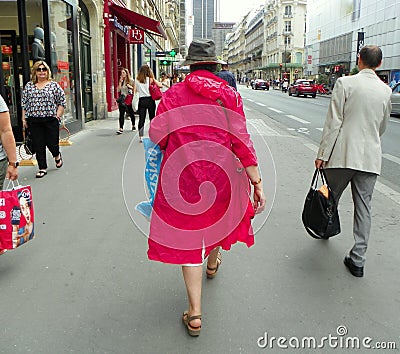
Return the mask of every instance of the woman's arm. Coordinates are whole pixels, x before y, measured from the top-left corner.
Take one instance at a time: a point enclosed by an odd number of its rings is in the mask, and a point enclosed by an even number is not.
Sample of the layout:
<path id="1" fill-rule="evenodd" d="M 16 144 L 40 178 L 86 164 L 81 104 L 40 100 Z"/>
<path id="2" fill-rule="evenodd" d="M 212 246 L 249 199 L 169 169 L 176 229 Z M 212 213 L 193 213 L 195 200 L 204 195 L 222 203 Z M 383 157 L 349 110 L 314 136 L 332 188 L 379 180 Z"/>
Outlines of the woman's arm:
<path id="1" fill-rule="evenodd" d="M 253 187 L 253 206 L 256 214 L 260 213 L 265 210 L 266 200 L 263 190 L 263 187 L 261 178 L 259 174 L 259 171 L 257 166 L 252 165 L 245 168 L 247 174 Z"/>
<path id="2" fill-rule="evenodd" d="M 151 79 L 156 83 L 156 85 L 160 88 L 164 87 L 163 86 L 163 84 L 154 78 Z"/>

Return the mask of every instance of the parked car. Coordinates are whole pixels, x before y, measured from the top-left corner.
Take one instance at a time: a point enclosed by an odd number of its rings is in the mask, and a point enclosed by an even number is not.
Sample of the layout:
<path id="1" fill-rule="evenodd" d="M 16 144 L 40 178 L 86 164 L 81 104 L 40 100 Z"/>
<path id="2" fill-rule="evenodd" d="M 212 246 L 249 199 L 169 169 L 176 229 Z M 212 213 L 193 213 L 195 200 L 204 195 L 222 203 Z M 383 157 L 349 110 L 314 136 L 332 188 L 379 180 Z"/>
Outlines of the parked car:
<path id="1" fill-rule="evenodd" d="M 311 80 L 300 79 L 295 81 L 295 83 L 290 86 L 289 87 L 288 92 L 289 96 L 290 96 L 294 95 L 298 97 L 301 95 L 307 96 L 308 95 L 312 96 L 314 98 L 316 97 L 317 89 L 317 87 L 312 80 Z"/>
<path id="2" fill-rule="evenodd" d="M 270 86 L 268 81 L 265 81 L 261 79 L 257 79 L 253 81 L 252 80 L 251 86 L 252 84 L 252 89 L 258 90 L 257 89 L 269 90 L 269 86 Z"/>
<path id="3" fill-rule="evenodd" d="M 391 101 L 392 105 L 392 109 L 391 114 L 396 115 L 400 115 L 400 83 L 397 83 L 392 89 Z"/>

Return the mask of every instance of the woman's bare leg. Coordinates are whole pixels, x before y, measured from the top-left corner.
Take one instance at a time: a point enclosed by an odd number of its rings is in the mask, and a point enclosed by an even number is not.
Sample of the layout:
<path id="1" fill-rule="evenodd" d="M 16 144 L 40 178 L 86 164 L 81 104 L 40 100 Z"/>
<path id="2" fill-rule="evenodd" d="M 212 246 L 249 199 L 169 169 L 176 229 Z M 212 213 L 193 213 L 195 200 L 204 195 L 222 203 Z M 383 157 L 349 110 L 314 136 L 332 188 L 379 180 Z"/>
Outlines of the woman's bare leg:
<path id="1" fill-rule="evenodd" d="M 182 266 L 182 271 L 187 291 L 189 304 L 189 308 L 188 310 L 189 316 L 200 315 L 201 313 L 201 303 L 202 281 L 202 266 Z M 190 322 L 190 326 L 197 327 L 201 326 L 201 319 L 195 319 Z"/>

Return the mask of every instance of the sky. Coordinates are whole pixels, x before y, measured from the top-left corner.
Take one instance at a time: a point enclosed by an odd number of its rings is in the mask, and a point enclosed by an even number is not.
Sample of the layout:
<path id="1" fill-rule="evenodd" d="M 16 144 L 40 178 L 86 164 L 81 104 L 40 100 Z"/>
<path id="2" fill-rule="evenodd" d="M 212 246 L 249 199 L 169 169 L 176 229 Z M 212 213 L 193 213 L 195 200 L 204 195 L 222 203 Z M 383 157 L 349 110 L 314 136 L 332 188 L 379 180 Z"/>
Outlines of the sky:
<path id="1" fill-rule="evenodd" d="M 221 6 L 221 22 L 239 22 L 242 17 L 250 10 L 255 7 L 265 4 L 265 0 L 220 0 Z"/>

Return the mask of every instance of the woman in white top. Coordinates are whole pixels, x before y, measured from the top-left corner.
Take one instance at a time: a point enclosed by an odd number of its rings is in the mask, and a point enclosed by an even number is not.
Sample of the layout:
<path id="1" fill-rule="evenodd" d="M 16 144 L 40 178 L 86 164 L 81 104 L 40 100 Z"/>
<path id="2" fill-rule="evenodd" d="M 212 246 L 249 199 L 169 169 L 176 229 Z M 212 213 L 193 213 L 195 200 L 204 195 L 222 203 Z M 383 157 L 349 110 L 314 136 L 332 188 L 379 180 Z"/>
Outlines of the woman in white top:
<path id="1" fill-rule="evenodd" d="M 150 120 L 155 117 L 156 106 L 155 102 L 152 98 L 149 89 L 149 84 L 154 81 L 158 87 L 164 86 L 158 81 L 154 77 L 154 75 L 151 69 L 148 65 L 144 65 L 139 69 L 136 81 L 136 90 L 139 94 L 139 107 L 138 105 L 139 121 L 138 125 L 139 133 L 139 142 L 142 142 L 145 120 L 147 111 L 148 111 Z"/>
<path id="2" fill-rule="evenodd" d="M 161 84 L 163 85 L 161 89 L 162 93 L 163 92 L 167 91 L 170 87 L 170 80 L 166 73 L 164 71 L 161 75 Z"/>

